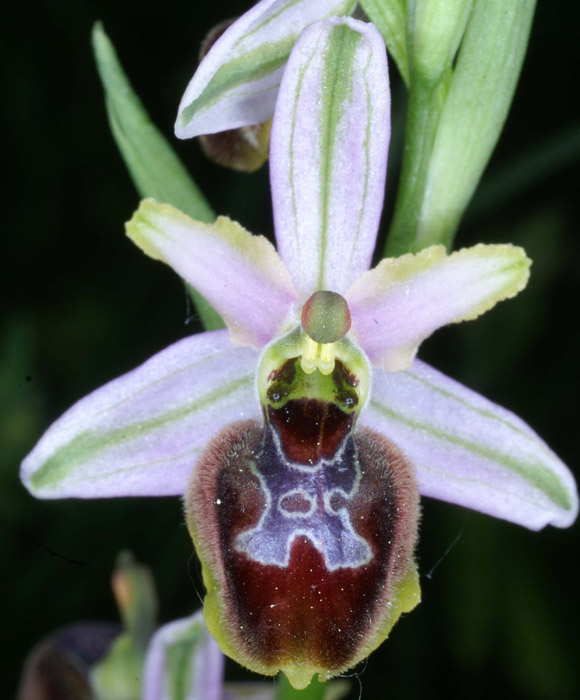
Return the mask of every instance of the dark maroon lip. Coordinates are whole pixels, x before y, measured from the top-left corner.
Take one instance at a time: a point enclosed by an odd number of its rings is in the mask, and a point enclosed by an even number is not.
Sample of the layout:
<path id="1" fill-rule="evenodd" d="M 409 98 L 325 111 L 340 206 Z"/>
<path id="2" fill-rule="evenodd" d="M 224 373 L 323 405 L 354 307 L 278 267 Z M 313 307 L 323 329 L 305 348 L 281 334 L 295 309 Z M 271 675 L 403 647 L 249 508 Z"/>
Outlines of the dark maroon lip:
<path id="1" fill-rule="evenodd" d="M 352 429 L 355 415 L 345 413 L 335 404 L 314 399 L 295 399 L 287 402 L 283 407 L 276 409 L 270 406 L 267 409 L 267 419 L 278 436 L 283 452 L 290 461 L 306 465 L 316 463 L 321 459 L 331 459 Z"/>
<path id="2" fill-rule="evenodd" d="M 186 498 L 188 518 L 197 537 L 196 546 L 218 582 L 223 624 L 231 641 L 241 650 L 246 665 L 275 670 L 303 664 L 311 668 L 326 668 L 334 674 L 350 667 L 371 650 L 369 646 L 388 616 L 391 596 L 412 562 L 418 522 L 418 493 L 412 469 L 397 448 L 379 435 L 367 430 L 356 432 L 349 428 L 352 417 L 344 414 L 336 419 L 344 441 L 320 440 L 328 451 L 336 444 L 337 448 L 328 458 L 322 457 L 310 465 L 293 462 L 288 458 L 274 422 L 234 424 L 215 438 L 200 461 Z M 290 407 L 295 431 L 300 424 L 305 443 L 312 443 L 314 433 L 306 418 L 312 417 L 326 428 L 331 405 L 306 399 Z M 274 420 L 284 423 L 284 413 L 274 413 Z"/>

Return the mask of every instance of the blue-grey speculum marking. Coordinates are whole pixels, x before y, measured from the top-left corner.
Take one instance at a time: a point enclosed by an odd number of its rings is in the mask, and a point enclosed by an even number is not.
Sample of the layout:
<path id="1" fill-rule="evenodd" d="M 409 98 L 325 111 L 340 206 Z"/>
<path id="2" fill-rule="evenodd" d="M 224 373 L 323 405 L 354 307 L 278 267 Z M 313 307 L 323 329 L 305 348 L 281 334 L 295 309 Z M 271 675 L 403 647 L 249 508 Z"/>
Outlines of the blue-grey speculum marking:
<path id="1" fill-rule="evenodd" d="M 251 468 L 259 479 L 266 501 L 266 507 L 256 526 L 241 533 L 235 543 L 237 549 L 263 565 L 288 566 L 293 542 L 297 538 L 307 538 L 323 556 L 328 571 L 344 568 L 359 568 L 370 561 L 372 553 L 368 543 L 354 529 L 347 509 L 350 501 L 357 493 L 361 476 L 361 470 L 356 447 L 352 435 L 348 436 L 331 460 L 321 459 L 310 466 L 289 462 L 282 450 L 275 429 L 267 425 L 262 446 Z"/>

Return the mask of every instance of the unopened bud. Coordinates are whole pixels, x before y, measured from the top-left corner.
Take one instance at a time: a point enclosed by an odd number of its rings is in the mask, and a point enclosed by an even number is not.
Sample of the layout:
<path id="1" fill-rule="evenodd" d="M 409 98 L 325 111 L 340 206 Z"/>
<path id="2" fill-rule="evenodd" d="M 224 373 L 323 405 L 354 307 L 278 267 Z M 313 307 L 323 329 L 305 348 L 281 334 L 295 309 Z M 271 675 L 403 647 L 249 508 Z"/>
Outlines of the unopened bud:
<path id="1" fill-rule="evenodd" d="M 116 567 L 111 580 L 112 588 L 126 632 L 130 634 L 136 646 L 144 650 L 147 646 L 156 626 L 157 618 L 157 601 L 154 583 L 151 572 L 148 567 L 137 563 L 130 552 L 121 552 L 118 557 Z"/>
<path id="2" fill-rule="evenodd" d="M 121 632 L 120 626 L 106 623 L 83 623 L 69 626 L 58 631 L 35 647 L 26 660 L 17 696 L 17 700 L 93 700 L 94 696 L 89 679 L 91 669 L 107 652 L 111 645 Z"/>
<path id="3" fill-rule="evenodd" d="M 199 140 L 204 154 L 211 160 L 218 164 L 236 171 L 250 173 L 257 171 L 267 161 L 268 157 L 271 126 L 271 119 L 262 124 L 245 126 L 236 129 L 210 134 L 200 135 Z"/>
<path id="4" fill-rule="evenodd" d="M 436 82 L 446 69 L 451 65 L 462 39 L 472 6 L 472 0 L 417 0 L 415 8 L 413 39 L 414 53 L 413 57 L 415 68 L 422 76 L 430 82 Z"/>

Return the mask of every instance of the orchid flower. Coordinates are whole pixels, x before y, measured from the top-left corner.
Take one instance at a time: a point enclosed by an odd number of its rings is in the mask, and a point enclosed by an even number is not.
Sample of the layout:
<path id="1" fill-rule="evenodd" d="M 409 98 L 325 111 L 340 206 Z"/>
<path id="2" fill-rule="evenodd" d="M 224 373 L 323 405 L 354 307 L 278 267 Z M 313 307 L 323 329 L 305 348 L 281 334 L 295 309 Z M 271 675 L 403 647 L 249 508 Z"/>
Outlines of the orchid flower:
<path id="1" fill-rule="evenodd" d="M 569 470 L 522 420 L 415 359 L 419 344 L 440 326 L 473 318 L 520 291 L 527 283 L 529 262 L 522 249 L 509 245 L 480 245 L 448 255 L 442 245 L 384 261 L 369 271 L 381 213 L 389 135 L 389 87 L 384 42 L 374 26 L 346 18 L 333 18 L 305 28 L 294 47 L 282 79 L 272 127 L 270 173 L 278 253 L 265 238 L 252 235 L 226 217 L 210 225 L 194 221 L 172 207 L 146 199 L 127 226 L 128 235 L 151 257 L 165 262 L 197 289 L 224 318 L 229 330 L 208 332 L 184 339 L 78 402 L 49 429 L 22 465 L 22 479 L 31 492 L 41 498 L 184 495 L 187 522 L 204 570 L 204 619 L 223 652 L 254 671 L 271 675 L 283 670 L 295 688 L 304 688 L 316 672 L 323 681 L 355 665 L 385 639 L 397 618 L 419 602 L 418 576 L 413 554 L 417 530 L 419 493 L 469 507 L 531 528 L 571 525 L 579 509 L 576 488 Z"/>

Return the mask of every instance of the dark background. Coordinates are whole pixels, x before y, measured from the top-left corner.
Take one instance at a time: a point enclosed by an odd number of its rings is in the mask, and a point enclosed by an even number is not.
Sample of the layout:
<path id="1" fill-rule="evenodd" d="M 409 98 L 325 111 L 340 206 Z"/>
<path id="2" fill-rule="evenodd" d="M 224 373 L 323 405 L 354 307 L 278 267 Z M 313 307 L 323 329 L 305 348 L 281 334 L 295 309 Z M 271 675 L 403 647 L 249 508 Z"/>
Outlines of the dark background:
<path id="1" fill-rule="evenodd" d="M 123 224 L 137 207 L 137 197 L 108 130 L 101 90 L 91 56 L 90 31 L 94 20 L 102 19 L 136 88 L 157 124 L 170 136 L 179 99 L 194 69 L 199 44 L 209 27 L 248 8 L 249 2 L 171 2 L 149 6 L 135 2 L 64 0 L 58 3 L 22 3 L 3 23 L 1 68 L 3 91 L 3 202 L 0 344 L 0 464 L 1 698 L 12 698 L 22 662 L 33 643 L 62 625 L 79 620 L 116 620 L 117 614 L 108 581 L 117 551 L 128 548 L 153 569 L 160 593 L 162 622 L 189 614 L 198 604 L 200 576 L 177 498 L 39 502 L 30 497 L 17 480 L 18 464 L 47 426 L 78 398 L 199 327 L 189 319 L 184 288 L 172 271 L 146 258 L 123 235 Z M 457 244 L 510 241 L 524 245 L 535 262 L 527 291 L 476 322 L 444 329 L 422 347 L 421 357 L 524 417 L 579 474 L 577 400 L 579 236 L 579 132 L 577 59 L 579 10 L 575 1 L 540 2 L 523 75 L 508 122 L 471 212 L 460 228 Z M 580 694 L 578 575 L 577 568 L 579 525 L 563 532 L 550 527 L 539 534 L 446 504 L 425 500 L 418 559 L 422 576 L 423 604 L 398 624 L 391 637 L 361 670 L 362 698 L 573 698 Z M 267 168 L 252 177 L 227 172 L 203 160 L 196 142 L 173 143 L 217 212 L 228 214 L 256 233 L 272 234 Z M 400 155 L 404 92 L 393 68 L 394 130 L 385 224 L 390 218 Z M 525 178 L 502 179 L 502 173 L 523 157 Z M 548 143 L 556 147 L 551 165 L 533 156 Z M 353 699 L 359 696 L 359 683 L 353 679 Z M 231 665 L 230 678 L 244 674 Z"/>

